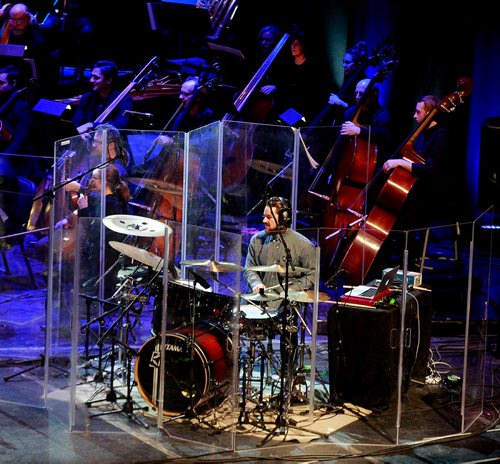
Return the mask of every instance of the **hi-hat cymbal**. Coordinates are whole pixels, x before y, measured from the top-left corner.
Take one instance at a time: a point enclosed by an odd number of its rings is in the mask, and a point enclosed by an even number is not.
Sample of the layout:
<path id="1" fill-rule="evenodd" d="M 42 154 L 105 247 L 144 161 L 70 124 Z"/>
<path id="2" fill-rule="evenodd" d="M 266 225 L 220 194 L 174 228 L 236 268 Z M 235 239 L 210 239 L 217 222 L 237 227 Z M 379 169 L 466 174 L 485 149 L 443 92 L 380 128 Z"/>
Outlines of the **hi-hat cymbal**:
<path id="1" fill-rule="evenodd" d="M 281 299 L 282 299 L 282 297 L 274 293 L 267 293 L 263 292 L 265 293 L 254 293 L 242 295 L 242 299 L 249 301 L 260 302 L 275 301 Z"/>
<path id="2" fill-rule="evenodd" d="M 165 235 L 166 228 L 169 236 L 172 231 L 171 228 L 162 222 L 150 218 L 131 215 L 111 215 L 104 218 L 103 221 L 104 225 L 111 230 L 128 235 L 147 237 L 157 237 Z"/>
<path id="3" fill-rule="evenodd" d="M 160 269 L 163 263 L 163 259 L 151 252 L 147 250 L 143 249 L 127 244 L 121 242 L 113 241 L 109 241 L 110 246 L 116 250 L 134 260 L 151 267 L 154 269 Z"/>
<path id="4" fill-rule="evenodd" d="M 310 290 L 306 290 L 304 291 L 290 291 L 288 294 L 288 299 L 292 301 L 300 302 L 305 303 L 314 303 L 314 291 Z M 318 302 L 330 302 L 330 298 L 328 294 L 321 292 L 319 292 L 318 298 Z M 279 295 L 284 299 L 284 291 Z"/>
<path id="5" fill-rule="evenodd" d="M 157 179 L 140 178 L 136 177 L 132 177 L 128 179 L 130 183 L 136 184 L 140 187 L 153 191 L 160 193 L 165 193 L 177 195 L 182 195 L 182 189 L 178 186 L 174 184 L 164 181 Z"/>
<path id="6" fill-rule="evenodd" d="M 284 167 L 278 164 L 263 160 L 252 160 L 249 166 L 258 171 L 269 175 L 276 176 L 276 175 L 281 178 L 289 180 L 292 180 L 293 175 L 291 167 L 286 167 L 284 170 Z"/>
<path id="7" fill-rule="evenodd" d="M 222 272 L 233 272 L 240 271 L 243 269 L 240 265 L 228 262 L 219 262 L 212 258 L 208 260 L 187 260 L 179 262 L 181 265 L 190 266 L 194 266 L 206 271 L 215 273 Z"/>
<path id="8" fill-rule="evenodd" d="M 251 266 L 246 269 L 249 270 L 259 272 L 276 272 L 282 274 L 286 274 L 286 266 L 279 264 L 275 264 L 271 265 Z M 289 275 L 295 275 L 307 272 L 309 271 L 309 269 L 295 266 L 293 272 L 290 266 L 288 271 Z"/>

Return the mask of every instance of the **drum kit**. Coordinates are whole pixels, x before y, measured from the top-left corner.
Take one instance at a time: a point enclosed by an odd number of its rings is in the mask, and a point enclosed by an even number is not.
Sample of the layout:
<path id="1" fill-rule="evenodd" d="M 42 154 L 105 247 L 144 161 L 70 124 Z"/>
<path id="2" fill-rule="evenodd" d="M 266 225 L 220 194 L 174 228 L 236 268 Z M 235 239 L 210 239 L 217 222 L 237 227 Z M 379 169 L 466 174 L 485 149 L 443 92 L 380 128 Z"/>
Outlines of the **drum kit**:
<path id="1" fill-rule="evenodd" d="M 179 262 L 193 275 L 193 280 L 180 279 L 174 268 L 170 267 L 167 288 L 167 321 L 163 325 L 163 259 L 147 249 L 117 241 L 110 241 L 109 245 L 132 260 L 133 265 L 119 271 L 119 287 L 111 299 L 117 301 L 115 310 L 125 306 L 114 325 L 121 324 L 124 317 L 128 321 L 128 310 L 135 302 L 143 305 L 153 298 L 152 336 L 138 351 L 128 348 L 128 331 L 124 340 L 112 341 L 127 349 L 127 394 L 124 407 L 120 411 L 133 418 L 134 407 L 130 391 L 136 384 L 141 397 L 155 411 L 160 403 L 158 396 L 159 360 L 161 338 L 165 340 L 165 351 L 163 413 L 175 417 L 199 418 L 197 411 L 218 404 L 225 398 L 231 385 L 233 367 L 232 354 L 231 323 L 239 307 L 240 344 L 238 348 L 243 397 L 240 403 L 239 423 L 248 421 L 251 413 L 246 408 L 247 401 L 256 402 L 256 410 L 262 415 L 265 388 L 273 371 L 282 377 L 286 368 L 278 363 L 273 351 L 272 341 L 277 334 L 290 339 L 290 333 L 298 329 L 279 322 L 281 303 L 287 298 L 290 306 L 305 305 L 314 302 L 315 294 L 310 291 L 291 292 L 279 294 L 272 288 L 256 293 L 234 296 L 212 292 L 211 286 L 196 271 L 209 273 L 216 281 L 219 273 L 241 272 L 243 268 L 238 264 L 217 260 L 213 257 L 206 260 L 187 260 Z M 159 221 L 145 217 L 126 215 L 104 217 L 103 222 L 107 228 L 128 236 L 149 237 L 165 236 L 171 233 L 169 226 Z M 279 264 L 256 266 L 247 269 L 259 272 L 271 272 L 292 276 L 307 272 L 306 268 L 294 267 L 293 271 Z M 329 298 L 327 294 L 319 293 L 319 301 L 326 302 Z M 99 335 L 105 336 L 116 331 L 111 327 Z M 253 373 L 259 359 L 260 375 Z M 162 327 L 167 327 L 164 337 L 160 336 Z M 134 376 L 131 381 L 132 359 Z M 91 405 L 94 395 L 86 404 Z M 256 380 L 260 386 L 254 387 Z"/>

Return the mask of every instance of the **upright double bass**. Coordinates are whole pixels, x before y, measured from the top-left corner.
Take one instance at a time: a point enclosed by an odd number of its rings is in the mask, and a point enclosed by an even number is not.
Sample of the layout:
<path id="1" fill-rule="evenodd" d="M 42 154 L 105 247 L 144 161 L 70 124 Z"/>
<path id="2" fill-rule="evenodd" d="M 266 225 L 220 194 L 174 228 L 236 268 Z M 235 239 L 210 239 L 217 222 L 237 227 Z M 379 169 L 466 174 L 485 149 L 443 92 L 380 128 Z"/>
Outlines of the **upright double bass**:
<path id="1" fill-rule="evenodd" d="M 392 229 L 398 217 L 400 211 L 417 179 L 413 174 L 401 167 L 396 167 L 391 173 L 379 193 L 376 201 L 363 223 L 353 232 L 346 250 L 340 255 L 341 259 L 337 269 L 345 271 L 348 275 L 348 281 L 353 284 L 358 284 L 363 282 L 379 251 Z M 459 104 L 464 103 L 463 97 L 470 95 L 472 88 L 472 81 L 466 77 L 460 77 L 457 82 L 457 90 L 443 98 L 440 102 L 415 129 L 391 158 L 402 158 L 411 162 L 425 164 L 425 159 L 414 149 L 414 143 L 417 137 L 427 128 L 440 112 L 449 113 L 455 110 Z"/>
<path id="2" fill-rule="evenodd" d="M 322 215 L 320 241 L 325 261 L 333 260 L 341 233 L 351 224 L 356 223 L 365 212 L 365 188 L 374 175 L 378 156 L 378 148 L 376 144 L 359 136 L 353 136 L 339 135 L 325 162 L 310 188 L 308 192 L 328 202 Z M 360 123 L 360 118 L 373 97 L 374 87 L 392 70 L 396 63 L 394 60 L 383 65 L 371 79 L 358 105 L 352 120 L 354 124 L 363 127 Z M 327 178 L 326 187 L 322 184 L 318 190 L 318 184 L 322 176 Z"/>

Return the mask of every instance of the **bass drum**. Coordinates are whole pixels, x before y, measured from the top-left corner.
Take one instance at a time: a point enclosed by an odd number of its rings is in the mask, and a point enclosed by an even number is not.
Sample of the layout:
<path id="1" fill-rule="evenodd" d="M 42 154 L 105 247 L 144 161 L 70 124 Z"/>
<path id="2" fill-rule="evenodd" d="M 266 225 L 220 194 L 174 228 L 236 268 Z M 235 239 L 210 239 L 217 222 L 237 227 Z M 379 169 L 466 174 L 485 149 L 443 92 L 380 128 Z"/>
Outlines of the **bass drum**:
<path id="1" fill-rule="evenodd" d="M 191 343 L 193 328 L 189 326 L 166 333 L 165 355 L 164 390 L 164 400 L 163 409 L 165 415 L 177 415 L 182 414 L 191 407 L 207 406 L 209 401 L 218 401 L 224 399 L 231 384 L 232 359 L 231 355 L 232 341 L 223 330 L 209 322 L 201 321 L 194 325 L 194 343 Z M 135 378 L 140 394 L 153 409 L 157 409 L 159 384 L 160 354 L 160 335 L 148 340 L 141 348 L 136 359 L 134 368 Z"/>

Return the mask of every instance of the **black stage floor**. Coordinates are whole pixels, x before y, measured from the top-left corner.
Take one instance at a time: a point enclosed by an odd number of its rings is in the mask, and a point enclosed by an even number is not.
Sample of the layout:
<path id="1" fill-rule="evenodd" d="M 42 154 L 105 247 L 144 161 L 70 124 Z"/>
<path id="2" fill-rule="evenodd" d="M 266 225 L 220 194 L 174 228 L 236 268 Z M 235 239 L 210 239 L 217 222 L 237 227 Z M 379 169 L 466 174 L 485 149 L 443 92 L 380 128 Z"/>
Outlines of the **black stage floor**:
<path id="1" fill-rule="evenodd" d="M 403 392 L 398 416 L 397 387 L 390 387 L 390 400 L 378 404 L 369 393 L 370 405 L 357 404 L 360 385 L 369 392 L 392 385 L 393 373 L 388 378 L 385 369 L 379 379 L 352 353 L 343 368 L 359 378 L 359 383 L 351 379 L 334 394 L 331 383 L 337 379 L 332 371 L 332 340 L 328 321 L 324 320 L 316 340 L 316 370 L 318 378 L 314 399 L 310 409 L 301 388 L 307 392 L 307 382 L 302 383 L 295 377 L 290 400 L 285 401 L 279 393 L 281 379 L 272 372 L 272 363 L 280 364 L 279 340 L 258 333 L 257 356 L 268 355 L 265 386 L 259 385 L 261 363 L 255 362 L 252 371 L 255 382 L 244 383 L 239 373 L 238 404 L 230 404 L 224 396 L 191 418 L 173 411 L 161 431 L 157 427 L 157 416 L 153 411 L 129 413 L 121 397 L 126 391 L 125 373 L 115 378 L 116 402 L 105 395 L 101 404 L 86 407 L 88 399 L 101 399 L 99 389 L 109 393 L 109 360 L 105 363 L 102 383 L 95 375 L 95 360 L 79 371 L 76 402 L 80 402 L 76 413 L 84 416 L 84 426 L 69 431 L 66 419 L 56 411 L 64 401 L 65 389 L 50 389 L 48 408 L 43 401 L 44 376 L 38 362 L 44 361 L 45 320 L 43 311 L 46 294 L 46 267 L 27 244 L 31 255 L 30 260 L 38 288 L 34 287 L 17 248 L 8 251 L 11 275 L 2 272 L 0 291 L 0 428 L 0 461 L 8 463 L 119 463 L 186 462 L 335 462 L 340 459 L 355 462 L 440 462 L 444 463 L 491 462 L 500 459 L 499 397 L 500 389 L 500 360 L 498 354 L 497 322 L 490 323 L 486 335 L 484 322 L 472 321 L 467 349 L 469 364 L 480 358 L 481 371 L 469 383 L 469 387 L 484 394 L 483 410 L 466 411 L 466 422 L 477 416 L 462 434 L 461 408 L 466 324 L 462 315 L 441 306 L 435 312 L 429 334 L 430 360 L 434 375 L 427 379 L 430 371 L 412 373 Z M 51 387 L 68 384 L 67 365 L 54 359 L 50 363 L 48 382 Z M 137 378 L 132 390 L 134 405 L 143 406 L 146 399 L 139 390 L 142 380 Z M 136 328 L 137 332 L 148 332 L 150 316 L 144 311 Z M 226 421 L 235 405 L 238 409 L 232 433 L 228 433 Z M 366 352 L 368 360 L 377 368 L 383 354 Z M 245 353 L 252 354 L 251 336 L 246 342 L 244 332 L 241 343 Z M 357 327 L 353 327 L 349 337 L 366 344 Z M 307 332 L 304 338 L 305 346 L 310 350 L 311 338 Z M 306 360 L 300 363 L 306 372 L 309 361 L 306 348 Z M 241 389 L 243 385 L 250 387 L 243 398 Z M 167 413 L 176 406 L 167 402 Z M 454 301 L 451 293 L 442 300 Z M 141 335 L 136 342 L 141 349 Z"/>

